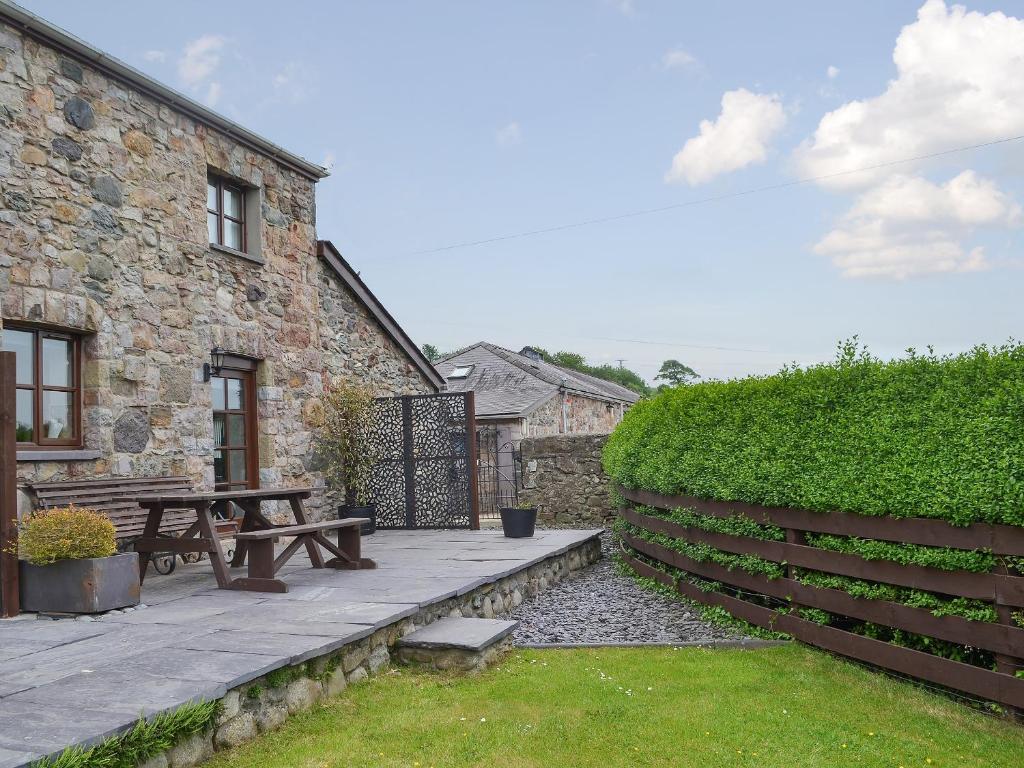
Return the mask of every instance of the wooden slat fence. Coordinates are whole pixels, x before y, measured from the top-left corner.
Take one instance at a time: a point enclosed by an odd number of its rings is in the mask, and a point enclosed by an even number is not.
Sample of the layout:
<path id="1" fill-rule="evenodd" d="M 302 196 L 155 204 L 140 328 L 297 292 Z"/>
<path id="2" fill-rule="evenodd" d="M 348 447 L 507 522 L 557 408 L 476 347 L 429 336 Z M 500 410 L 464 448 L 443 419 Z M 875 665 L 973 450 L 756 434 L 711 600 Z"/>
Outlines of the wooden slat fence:
<path id="1" fill-rule="evenodd" d="M 1002 556 L 1024 556 L 1024 529 L 1003 525 L 976 524 L 961 528 L 936 519 L 879 517 L 837 512 L 825 513 L 665 495 L 619 487 L 619 492 L 631 503 L 662 510 L 687 509 L 715 517 L 740 516 L 785 530 L 785 542 L 707 531 L 628 508 L 621 512 L 626 522 L 640 530 L 695 544 L 704 544 L 726 553 L 753 556 L 785 566 L 785 577 L 774 578 L 695 559 L 656 542 L 624 532 L 621 538 L 630 550 L 622 556 L 638 574 L 661 582 L 694 601 L 727 609 L 734 616 L 762 628 L 788 633 L 799 640 L 870 664 L 1003 705 L 1019 714 L 1024 708 L 1024 679 L 1015 675 L 1024 668 L 1024 629 L 1013 622 L 1012 614 L 1024 607 L 1024 577 L 1013 575 L 1001 564 L 992 572 L 951 571 L 864 558 L 857 555 L 813 547 L 803 543 L 805 533 L 820 533 L 968 550 L 986 550 Z M 929 610 L 886 600 L 855 597 L 841 590 L 816 586 L 794 579 L 795 568 L 984 601 L 996 607 L 998 622 L 973 621 L 959 616 L 936 616 Z M 791 609 L 809 608 L 995 653 L 995 671 L 867 637 L 835 626 L 822 625 L 801 617 L 797 612 L 766 607 L 761 596 L 780 601 Z M 650 565 L 654 561 L 733 589 L 736 594 L 704 589 Z"/>

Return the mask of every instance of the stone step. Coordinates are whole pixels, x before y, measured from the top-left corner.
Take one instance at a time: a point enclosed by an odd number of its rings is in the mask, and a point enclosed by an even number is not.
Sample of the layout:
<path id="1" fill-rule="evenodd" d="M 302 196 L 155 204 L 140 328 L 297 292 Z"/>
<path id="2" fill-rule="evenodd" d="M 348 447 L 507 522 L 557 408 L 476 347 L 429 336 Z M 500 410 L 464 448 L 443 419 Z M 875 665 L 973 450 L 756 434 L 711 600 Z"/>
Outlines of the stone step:
<path id="1" fill-rule="evenodd" d="M 424 664 L 440 670 L 480 671 L 499 655 L 511 647 L 511 634 L 520 622 L 475 618 L 442 618 L 400 639 L 398 643 L 398 657 L 400 661 Z"/>

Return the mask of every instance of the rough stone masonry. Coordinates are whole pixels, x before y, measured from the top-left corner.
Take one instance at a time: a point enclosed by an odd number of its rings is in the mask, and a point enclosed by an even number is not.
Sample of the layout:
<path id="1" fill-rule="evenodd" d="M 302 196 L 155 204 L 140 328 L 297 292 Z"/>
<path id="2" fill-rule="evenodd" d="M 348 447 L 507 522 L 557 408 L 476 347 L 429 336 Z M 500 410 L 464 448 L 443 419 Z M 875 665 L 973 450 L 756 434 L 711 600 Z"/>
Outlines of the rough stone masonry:
<path id="1" fill-rule="evenodd" d="M 435 389 L 316 253 L 314 177 L 243 143 L 100 68 L 72 58 L 0 17 L 0 296 L 3 324 L 56 329 L 81 338 L 81 416 L 83 440 L 73 460 L 47 461 L 37 456 L 18 461 L 20 482 L 95 476 L 187 475 L 199 486 L 213 486 L 214 446 L 210 384 L 203 381 L 202 368 L 214 346 L 257 361 L 259 481 L 265 485 L 318 485 L 320 476 L 311 468 L 310 418 L 327 379 L 346 376 L 371 384 L 379 395 L 424 393 Z M 252 250 L 248 256 L 211 245 L 207 234 L 207 173 L 222 175 L 245 188 Z"/>
<path id="2" fill-rule="evenodd" d="M 602 526 L 609 524 L 616 514 L 611 501 L 609 481 L 602 467 L 602 451 L 609 435 L 560 435 L 538 438 L 525 438 L 521 444 L 524 488 L 520 494 L 520 502 L 539 507 L 539 522 L 562 527 L 579 527 Z"/>

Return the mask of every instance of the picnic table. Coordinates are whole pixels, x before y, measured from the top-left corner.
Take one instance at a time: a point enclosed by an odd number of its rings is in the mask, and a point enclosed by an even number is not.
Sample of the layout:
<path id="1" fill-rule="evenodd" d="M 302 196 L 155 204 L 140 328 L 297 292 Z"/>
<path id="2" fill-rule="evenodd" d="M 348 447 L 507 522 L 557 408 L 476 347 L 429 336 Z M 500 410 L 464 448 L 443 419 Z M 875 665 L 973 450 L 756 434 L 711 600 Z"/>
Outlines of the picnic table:
<path id="1" fill-rule="evenodd" d="M 301 546 L 305 546 L 313 568 L 375 568 L 374 561 L 360 556 L 359 524 L 366 521 L 360 518 L 310 523 L 302 502 L 313 494 L 314 488 L 272 488 L 201 492 L 148 493 L 137 498 L 138 505 L 147 511 L 146 524 L 141 538 L 134 545 L 140 557 L 140 580 L 144 577 L 150 557 L 155 552 L 178 554 L 207 553 L 219 588 L 280 592 L 287 592 L 287 584 L 273 576 Z M 219 538 L 212 509 L 216 503 L 234 504 L 244 512 L 236 538 L 236 545 L 231 567 L 241 567 L 249 556 L 248 577 L 232 578 Z M 178 536 L 158 535 L 166 510 L 193 510 L 197 519 Z M 295 524 L 276 524 L 263 515 L 260 504 L 264 501 L 288 501 Z M 278 556 L 274 556 L 274 540 L 281 536 L 294 536 L 295 540 Z M 338 546 L 326 539 L 325 535 L 330 530 L 338 530 Z M 321 548 L 335 556 L 325 562 Z"/>

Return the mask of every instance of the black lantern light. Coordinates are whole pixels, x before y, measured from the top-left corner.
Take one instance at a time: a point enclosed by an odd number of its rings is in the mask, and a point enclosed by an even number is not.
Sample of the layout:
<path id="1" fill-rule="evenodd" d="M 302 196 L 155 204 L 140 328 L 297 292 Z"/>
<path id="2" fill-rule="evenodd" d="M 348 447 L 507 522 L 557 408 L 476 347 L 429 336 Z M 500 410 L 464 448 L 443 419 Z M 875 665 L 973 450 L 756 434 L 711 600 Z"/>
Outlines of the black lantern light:
<path id="1" fill-rule="evenodd" d="M 224 362 L 225 351 L 216 345 L 211 351 L 211 362 L 205 363 L 203 367 L 204 377 L 204 381 L 209 382 L 213 376 L 219 376 Z"/>

